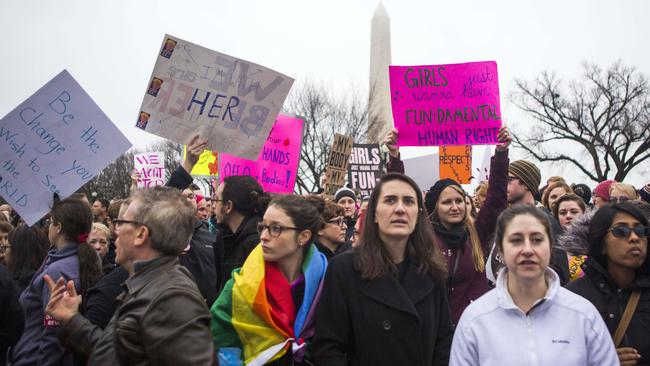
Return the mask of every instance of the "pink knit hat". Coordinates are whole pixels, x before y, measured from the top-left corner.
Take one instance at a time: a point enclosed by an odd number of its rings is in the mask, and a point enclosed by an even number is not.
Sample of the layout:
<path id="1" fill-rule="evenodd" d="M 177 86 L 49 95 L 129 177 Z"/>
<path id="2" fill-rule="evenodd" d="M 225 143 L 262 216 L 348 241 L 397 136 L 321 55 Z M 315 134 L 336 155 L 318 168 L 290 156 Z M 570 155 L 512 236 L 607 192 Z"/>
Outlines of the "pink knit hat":
<path id="1" fill-rule="evenodd" d="M 594 189 L 592 193 L 597 196 L 607 201 L 609 201 L 610 196 L 609 193 L 610 187 L 613 183 L 617 183 L 616 182 L 615 180 L 607 180 L 600 182 Z"/>

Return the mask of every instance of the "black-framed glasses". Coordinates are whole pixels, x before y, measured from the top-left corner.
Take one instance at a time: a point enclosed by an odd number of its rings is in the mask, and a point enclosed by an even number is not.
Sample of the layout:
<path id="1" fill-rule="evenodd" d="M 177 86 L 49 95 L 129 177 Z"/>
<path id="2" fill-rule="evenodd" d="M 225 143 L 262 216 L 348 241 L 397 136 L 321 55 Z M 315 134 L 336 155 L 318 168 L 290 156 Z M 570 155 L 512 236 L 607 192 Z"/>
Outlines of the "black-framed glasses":
<path id="1" fill-rule="evenodd" d="M 145 226 L 149 231 L 149 235 L 151 235 L 151 230 L 149 226 L 144 223 L 137 221 L 117 219 L 116 219 L 112 221 L 114 225 L 116 230 L 117 230 L 124 224 L 131 224 L 139 226 Z"/>
<path id="2" fill-rule="evenodd" d="M 277 224 L 272 224 L 268 225 L 264 224 L 260 221 L 257 225 L 257 231 L 261 236 L 263 232 L 266 228 L 268 230 L 271 237 L 277 237 L 282 234 L 283 231 L 288 229 L 289 230 L 295 230 L 297 231 L 304 230 L 299 228 L 293 227 L 284 226 Z"/>
<path id="3" fill-rule="evenodd" d="M 620 196 L 618 197 L 610 197 L 609 200 L 610 203 L 622 203 L 628 201 L 630 201 L 630 198 L 625 196 Z"/>
<path id="4" fill-rule="evenodd" d="M 345 219 L 342 217 L 337 218 L 339 219 L 335 219 L 327 221 L 326 223 L 331 224 L 335 224 L 340 227 L 343 227 L 345 223 Z"/>
<path id="5" fill-rule="evenodd" d="M 646 227 L 641 225 L 639 225 L 632 228 L 625 226 L 618 226 L 610 228 L 609 232 L 610 231 L 614 237 L 625 238 L 629 238 L 633 231 L 639 238 L 646 237 L 650 236 L 650 227 Z"/>

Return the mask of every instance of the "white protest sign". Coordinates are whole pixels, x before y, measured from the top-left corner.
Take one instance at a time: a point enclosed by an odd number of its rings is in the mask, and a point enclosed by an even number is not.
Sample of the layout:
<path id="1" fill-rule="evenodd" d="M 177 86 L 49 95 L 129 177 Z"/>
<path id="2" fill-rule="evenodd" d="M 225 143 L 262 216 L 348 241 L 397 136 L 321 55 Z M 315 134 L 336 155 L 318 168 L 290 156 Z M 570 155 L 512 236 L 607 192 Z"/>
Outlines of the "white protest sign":
<path id="1" fill-rule="evenodd" d="M 147 152 L 134 155 L 134 168 L 139 175 L 137 186 L 140 188 L 145 188 L 157 186 L 161 186 L 165 184 L 165 164 L 164 166 L 165 158 L 163 152 Z"/>
<path id="2" fill-rule="evenodd" d="M 191 135 L 198 133 L 209 140 L 206 149 L 225 153 L 256 161 L 294 80 L 265 67 L 211 50 L 166 34 L 148 84 L 136 125 L 143 130 L 179 143 L 186 143 Z"/>
<path id="3" fill-rule="evenodd" d="M 426 191 L 439 180 L 439 155 L 437 154 L 430 154 L 422 156 L 403 160 L 405 170 L 405 174 L 412 178 L 418 185 L 421 191 Z"/>
<path id="4" fill-rule="evenodd" d="M 53 193 L 58 193 L 63 198 L 68 196 L 91 179 L 123 152 L 132 145 L 65 69 L 4 117 L 0 121 L 0 194 L 23 218 L 27 224 L 32 225 L 50 210 L 53 200 Z"/>

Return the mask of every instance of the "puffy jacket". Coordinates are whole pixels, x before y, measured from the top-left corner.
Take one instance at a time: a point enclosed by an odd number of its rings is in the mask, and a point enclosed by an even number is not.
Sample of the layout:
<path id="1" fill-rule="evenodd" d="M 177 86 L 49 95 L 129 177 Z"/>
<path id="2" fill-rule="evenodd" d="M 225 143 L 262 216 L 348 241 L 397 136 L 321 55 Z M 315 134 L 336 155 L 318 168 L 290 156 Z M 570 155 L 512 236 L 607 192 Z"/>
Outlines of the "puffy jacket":
<path id="1" fill-rule="evenodd" d="M 507 289 L 507 271 L 503 269 L 497 279 L 496 288 L 492 290 L 468 306 L 462 316 L 456 329 L 451 350 L 450 365 L 455 366 L 466 365 L 499 366 L 540 365 L 577 365 L 612 366 L 620 364 L 611 338 L 603 321 L 594 307 L 590 302 L 561 287 L 558 275 L 549 267 L 546 276 L 549 286 L 546 294 L 526 314 L 515 304 Z"/>
<path id="2" fill-rule="evenodd" d="M 644 274 L 638 273 L 632 284 L 624 289 L 619 289 L 606 270 L 604 263 L 600 263 L 590 256 L 582 266 L 585 276 L 568 284 L 566 288 L 582 296 L 591 302 L 597 309 L 608 328 L 609 334 L 613 335 L 621 319 L 631 294 L 635 290 L 641 291 L 641 297 L 634 314 L 619 347 L 631 347 L 636 349 L 642 357 L 636 365 L 650 365 L 650 281 L 649 268 Z M 575 221 L 560 240 L 560 244 L 566 247 L 574 253 L 581 254 L 589 254 L 590 249 L 587 238 L 589 226 L 593 213 L 584 215 Z M 650 261 L 646 260 L 644 266 L 650 266 Z"/>
<path id="3" fill-rule="evenodd" d="M 163 256 L 142 264 L 124 284 L 126 289 L 117 299 L 122 301 L 106 328 L 103 330 L 78 313 L 61 327 L 58 337 L 62 344 L 73 349 L 78 354 L 85 357 L 90 356 L 89 365 L 210 365 L 217 364 L 209 328 L 210 318 L 208 309 L 188 270 L 179 264 L 178 258 L 174 256 Z"/>

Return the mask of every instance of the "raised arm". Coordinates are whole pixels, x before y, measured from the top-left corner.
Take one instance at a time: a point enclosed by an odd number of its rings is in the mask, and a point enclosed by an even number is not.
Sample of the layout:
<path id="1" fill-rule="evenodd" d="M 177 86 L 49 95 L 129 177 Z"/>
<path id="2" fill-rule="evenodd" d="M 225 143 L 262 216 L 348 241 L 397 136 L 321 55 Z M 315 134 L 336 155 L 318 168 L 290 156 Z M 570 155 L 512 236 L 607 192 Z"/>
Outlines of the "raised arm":
<path id="1" fill-rule="evenodd" d="M 507 206 L 507 179 L 509 159 L 508 156 L 508 148 L 512 140 L 509 130 L 503 125 L 499 131 L 498 138 L 501 142 L 497 144 L 495 154 L 491 159 L 490 172 L 488 182 L 488 188 L 485 201 L 478 215 L 475 225 L 477 231 L 484 251 L 487 255 L 490 237 L 494 234 L 496 227 L 496 221 L 501 212 L 505 210 Z"/>

